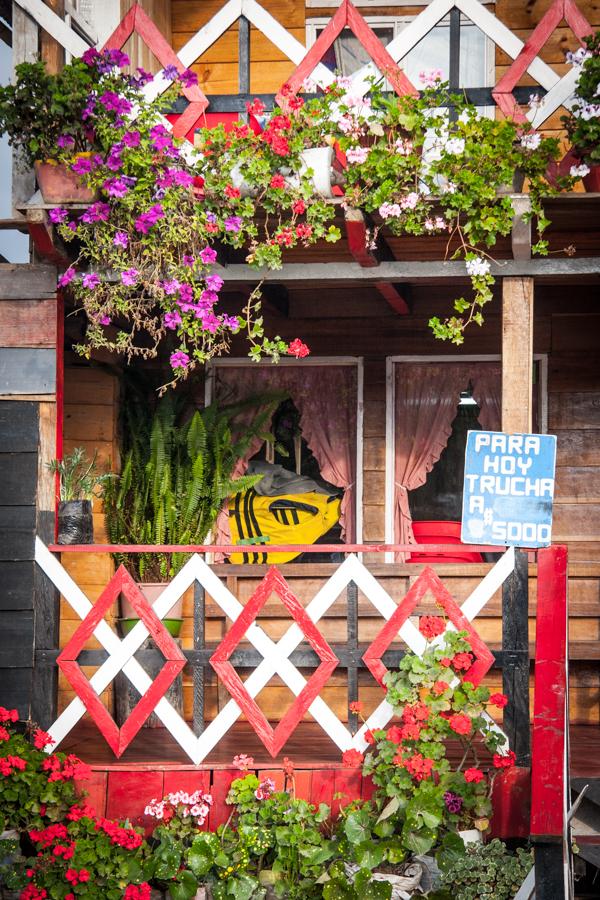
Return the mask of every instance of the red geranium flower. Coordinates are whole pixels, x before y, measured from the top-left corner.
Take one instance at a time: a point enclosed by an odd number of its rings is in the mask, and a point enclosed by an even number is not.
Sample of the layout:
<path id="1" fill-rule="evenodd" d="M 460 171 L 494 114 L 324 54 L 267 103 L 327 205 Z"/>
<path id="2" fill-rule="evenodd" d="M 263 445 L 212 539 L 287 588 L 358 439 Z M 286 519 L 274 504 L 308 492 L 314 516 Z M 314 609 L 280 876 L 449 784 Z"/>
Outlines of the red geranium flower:
<path id="1" fill-rule="evenodd" d="M 365 739 L 369 745 L 371 745 L 375 743 L 375 737 L 373 733 L 369 728 L 365 732 Z"/>
<path id="2" fill-rule="evenodd" d="M 55 744 L 55 739 L 51 737 L 51 735 L 44 731 L 37 729 L 34 733 L 33 739 L 34 745 L 36 749 L 43 750 L 47 745 Z"/>
<path id="3" fill-rule="evenodd" d="M 401 730 L 401 734 L 402 740 L 418 740 L 420 736 L 421 728 L 417 723 L 408 723 L 403 726 Z"/>
<path id="4" fill-rule="evenodd" d="M 449 667 L 452 665 L 452 661 L 449 657 L 445 657 L 440 660 L 440 664 L 445 667 Z"/>
<path id="5" fill-rule="evenodd" d="M 349 704 L 349 708 L 350 712 L 358 714 L 362 712 L 363 708 L 363 703 L 360 701 L 354 701 Z"/>
<path id="6" fill-rule="evenodd" d="M 386 739 L 394 743 L 399 743 L 402 739 L 402 730 L 398 726 L 394 725 L 395 726 L 390 727 L 386 733 Z"/>
<path id="7" fill-rule="evenodd" d="M 354 768 L 358 767 L 363 764 L 364 755 L 355 749 L 351 749 L 343 752 L 342 759 L 343 765 L 347 767 Z"/>
<path id="8" fill-rule="evenodd" d="M 471 653 L 467 652 L 461 652 L 456 654 L 452 659 L 451 663 L 454 669 L 458 671 L 463 670 L 468 670 L 471 666 L 473 662 L 473 657 Z"/>
<path id="9" fill-rule="evenodd" d="M 307 357 L 310 353 L 308 346 L 302 342 L 298 337 L 289 344 L 288 349 L 288 354 L 293 355 L 297 358 L 303 358 Z"/>
<path id="10" fill-rule="evenodd" d="M 421 616 L 419 622 L 419 630 L 424 637 L 428 640 L 432 640 L 436 637 L 444 633 L 446 626 L 444 620 L 438 616 L 429 616 Z"/>
<path id="11" fill-rule="evenodd" d="M 465 781 L 469 783 L 480 783 L 485 777 L 483 772 L 477 768 L 468 768 L 464 773 Z"/>
<path id="12" fill-rule="evenodd" d="M 494 754 L 493 761 L 494 767 L 499 768 L 507 768 L 511 767 L 515 764 L 516 758 L 514 751 L 510 750 L 507 754 L 503 755 L 499 754 Z"/>
<path id="13" fill-rule="evenodd" d="M 261 116 L 265 111 L 265 106 L 263 102 L 259 99 L 255 98 L 251 104 L 247 101 L 246 106 L 247 112 L 255 116 Z"/>
<path id="14" fill-rule="evenodd" d="M 271 179 L 270 183 L 270 187 L 276 189 L 285 188 L 286 184 L 284 177 L 279 173 L 274 175 Z"/>
<path id="15" fill-rule="evenodd" d="M 439 680 L 434 683 L 432 689 L 433 693 L 439 696 L 449 689 L 449 685 L 447 682 Z"/>
<path id="16" fill-rule="evenodd" d="M 421 781 L 431 776 L 434 760 L 423 756 L 422 754 L 417 753 L 405 761 L 404 765 L 407 770 L 416 780 Z"/>
<path id="17" fill-rule="evenodd" d="M 225 186 L 224 192 L 227 197 L 231 199 L 236 199 L 240 198 L 241 194 L 240 195 L 240 190 L 232 185 L 229 184 Z"/>
<path id="18" fill-rule="evenodd" d="M 299 199 L 294 202 L 292 206 L 292 210 L 294 213 L 299 215 L 304 213 L 306 210 L 306 205 L 303 200 Z"/>
<path id="19" fill-rule="evenodd" d="M 448 721 L 451 729 L 456 733 L 460 735 L 465 735 L 470 733 L 472 725 L 470 717 L 462 712 L 451 716 Z"/>
<path id="20" fill-rule="evenodd" d="M 489 703 L 499 708 L 504 708 L 508 703 L 508 697 L 502 693 L 497 693 L 490 695 Z"/>

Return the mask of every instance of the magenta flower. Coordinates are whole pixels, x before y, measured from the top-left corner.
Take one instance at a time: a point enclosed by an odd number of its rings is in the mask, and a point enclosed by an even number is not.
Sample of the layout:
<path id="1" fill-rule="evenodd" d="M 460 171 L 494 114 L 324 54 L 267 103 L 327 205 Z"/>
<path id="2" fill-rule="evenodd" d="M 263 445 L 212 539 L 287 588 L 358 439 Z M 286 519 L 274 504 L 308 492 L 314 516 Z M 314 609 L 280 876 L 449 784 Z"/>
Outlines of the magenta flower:
<path id="1" fill-rule="evenodd" d="M 114 67 L 123 68 L 130 65 L 130 59 L 128 55 L 119 49 L 115 48 L 105 51 L 105 53 L 108 60 Z"/>
<path id="2" fill-rule="evenodd" d="M 106 326 L 110 324 L 111 322 L 111 318 L 107 315 L 99 315 L 97 319 L 98 323 L 101 325 Z"/>
<path id="3" fill-rule="evenodd" d="M 92 159 L 88 157 L 78 157 L 75 162 L 71 164 L 71 170 L 77 174 L 81 175 L 91 172 L 94 167 L 94 163 Z"/>
<path id="4" fill-rule="evenodd" d="M 184 303 L 191 303 L 193 299 L 193 290 L 191 285 L 187 283 L 184 283 L 179 286 L 179 293 L 180 301 Z"/>
<path id="5" fill-rule="evenodd" d="M 75 277 L 76 273 L 75 269 L 73 267 L 69 267 L 61 276 L 58 281 L 58 287 L 64 287 L 71 283 Z"/>
<path id="6" fill-rule="evenodd" d="M 122 139 L 123 144 L 128 147 L 136 147 L 140 145 L 141 136 L 139 131 L 134 131 L 125 133 Z"/>
<path id="7" fill-rule="evenodd" d="M 217 258 L 217 252 L 212 248 L 207 246 L 201 251 L 199 255 L 201 260 L 204 264 L 210 264 L 215 262 Z"/>
<path id="8" fill-rule="evenodd" d="M 198 84 L 198 76 L 194 72 L 189 69 L 185 69 L 184 71 L 179 74 L 179 79 L 183 86 L 187 88 L 193 87 Z"/>
<path id="9" fill-rule="evenodd" d="M 460 813 L 463 805 L 463 798 L 459 795 L 449 791 L 446 791 L 443 796 L 444 801 L 447 808 L 450 813 L 455 814 Z"/>
<path id="10" fill-rule="evenodd" d="M 106 166 L 112 171 L 117 171 L 122 167 L 121 150 L 122 148 L 118 145 L 114 145 L 109 152 L 106 161 Z"/>
<path id="11" fill-rule="evenodd" d="M 106 203 L 101 201 L 97 201 L 86 210 L 81 217 L 81 221 L 87 224 L 92 224 L 98 221 L 107 221 L 110 214 L 110 206 Z"/>
<path id="12" fill-rule="evenodd" d="M 95 64 L 96 60 L 100 58 L 100 54 L 95 48 L 90 48 L 84 52 L 81 57 L 82 61 L 87 65 L 90 66 Z"/>
<path id="13" fill-rule="evenodd" d="M 139 66 L 136 70 L 136 75 L 134 79 L 137 85 L 141 87 L 153 80 L 153 75 Z"/>
<path id="14" fill-rule="evenodd" d="M 238 216 L 231 216 L 226 219 L 224 223 L 226 231 L 236 233 L 240 231 L 242 226 L 243 222 L 242 218 Z"/>
<path id="15" fill-rule="evenodd" d="M 208 290 L 218 292 L 222 287 L 224 283 L 223 279 L 219 275 L 215 274 L 211 274 L 205 278 L 205 285 Z"/>
<path id="16" fill-rule="evenodd" d="M 105 91 L 99 98 L 99 102 L 104 106 L 107 111 L 112 111 L 118 116 L 123 116 L 128 114 L 132 108 L 131 102 L 112 91 Z"/>
<path id="17" fill-rule="evenodd" d="M 69 134 L 62 134 L 57 139 L 57 143 L 58 147 L 62 149 L 74 146 L 75 141 L 73 137 Z"/>
<path id="18" fill-rule="evenodd" d="M 182 264 L 188 267 L 192 267 L 195 263 L 195 257 L 191 255 L 185 254 L 184 254 L 182 258 Z"/>
<path id="19" fill-rule="evenodd" d="M 223 327 L 228 329 L 233 332 L 237 332 L 240 326 L 238 318 L 235 316 L 230 316 L 224 313 L 221 318 L 222 323 Z"/>
<path id="20" fill-rule="evenodd" d="M 100 283 L 100 279 L 97 273 L 88 273 L 83 276 L 82 283 L 84 288 L 91 290 L 95 289 Z"/>
<path id="21" fill-rule="evenodd" d="M 68 214 L 67 210 L 60 207 L 49 210 L 48 216 L 50 220 L 53 224 L 59 224 L 64 222 Z"/>
<path id="22" fill-rule="evenodd" d="M 113 239 L 113 244 L 118 247 L 127 248 L 129 240 L 126 232 L 118 231 L 115 235 Z"/>
<path id="23" fill-rule="evenodd" d="M 107 179 L 103 185 L 104 188 L 110 196 L 120 198 L 124 197 L 129 191 L 130 186 L 129 182 L 137 180 L 124 177 L 116 177 L 118 178 Z"/>
<path id="24" fill-rule="evenodd" d="M 125 270 L 121 272 L 121 280 L 124 285 L 128 286 L 132 286 L 136 284 L 139 273 L 138 270 L 132 267 L 131 269 Z"/>
<path id="25" fill-rule="evenodd" d="M 142 233 L 147 234 L 151 228 L 155 225 L 160 218 L 164 217 L 163 207 L 159 204 L 156 204 L 147 211 L 139 216 L 135 221 L 134 226 L 136 230 Z"/>
<path id="26" fill-rule="evenodd" d="M 200 301 L 207 305 L 211 306 L 215 304 L 218 300 L 218 296 L 215 292 L 208 290 L 204 290 L 200 296 Z"/>
<path id="27" fill-rule="evenodd" d="M 179 75 L 179 72 L 177 68 L 174 64 L 168 64 L 163 70 L 163 75 L 166 80 L 174 81 L 178 79 Z"/>
<path id="28" fill-rule="evenodd" d="M 183 351 L 177 351 L 170 355 L 170 363 L 173 369 L 186 369 L 189 364 L 190 359 L 188 354 Z"/>
<path id="29" fill-rule="evenodd" d="M 181 315 L 176 311 L 171 311 L 166 313 L 163 320 L 166 328 L 173 330 L 175 330 L 182 321 Z"/>

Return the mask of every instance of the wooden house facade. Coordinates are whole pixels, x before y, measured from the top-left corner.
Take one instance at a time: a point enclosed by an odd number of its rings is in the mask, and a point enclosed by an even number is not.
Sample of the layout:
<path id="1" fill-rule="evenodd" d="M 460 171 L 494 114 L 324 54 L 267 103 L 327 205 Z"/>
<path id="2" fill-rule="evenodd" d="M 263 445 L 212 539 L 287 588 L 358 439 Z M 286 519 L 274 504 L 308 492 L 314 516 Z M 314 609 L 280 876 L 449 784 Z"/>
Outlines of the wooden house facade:
<path id="1" fill-rule="evenodd" d="M 532 259 L 530 235 L 520 219 L 516 196 L 514 233 L 494 249 L 495 296 L 484 323 L 458 347 L 435 340 L 428 323 L 432 316 L 444 315 L 466 279 L 462 263 L 444 261 L 444 237 L 396 237 L 382 229 L 377 249 L 366 249 L 365 220 L 338 209 L 341 241 L 287 253 L 282 270 L 265 273 L 264 308 L 265 330 L 288 341 L 300 335 L 312 352 L 285 380 L 292 399 L 312 371 L 333 391 L 332 367 L 353 372 L 344 402 L 353 407 L 353 524 L 340 558 L 353 556 L 348 575 L 336 583 L 339 562 L 287 562 L 280 571 L 303 606 L 331 593 L 319 616 L 319 631 L 342 661 L 318 694 L 328 711 L 314 724 L 314 707 L 273 760 L 258 741 L 248 709 L 238 725 L 215 725 L 230 709 L 230 693 L 208 664 L 212 651 L 228 634 L 237 611 L 259 592 L 268 567 L 257 564 L 202 563 L 185 586 L 182 648 L 188 664 L 183 672 L 183 722 L 144 730 L 121 755 L 124 728 L 107 748 L 92 720 L 74 725 L 90 701 L 57 668 L 56 659 L 115 574 L 100 502 L 94 501 L 95 545 L 80 552 L 60 552 L 54 545 L 54 483 L 44 464 L 80 445 L 116 470 L 120 462 L 119 418 L 126 361 L 100 353 L 86 361 L 74 355 L 69 300 L 56 291 L 57 272 L 63 262 L 43 205 L 30 201 L 35 187 L 29 174 L 13 179 L 15 212 L 3 226 L 28 231 L 33 256 L 30 264 L 0 264 L 0 581 L 0 701 L 56 732 L 94 766 L 93 799 L 107 815 L 128 815 L 141 822 L 140 777 L 153 797 L 175 785 L 211 786 L 217 800 L 213 825 L 222 816 L 234 752 L 253 752 L 262 769 L 282 779 L 281 756 L 296 754 L 308 798 L 330 801 L 336 792 L 368 795 L 369 786 L 339 764 L 341 742 L 350 747 L 359 726 L 347 707 L 358 696 L 373 713 L 383 694 L 361 657 L 394 612 L 378 592 L 398 603 L 418 580 L 426 560 L 398 562 L 390 547 L 404 543 L 394 523 L 397 448 L 402 438 L 401 386 L 409 373 L 455 380 L 461 416 L 460 394 L 478 397 L 476 382 L 485 373 L 493 430 L 557 434 L 558 449 L 552 549 L 499 562 L 494 557 L 429 562 L 459 607 L 471 601 L 480 584 L 489 596 L 477 607 L 475 629 L 497 658 L 485 681 L 512 696 L 503 723 L 518 757 L 518 773 L 497 787 L 502 814 L 493 828 L 501 835 L 538 835 L 543 854 L 564 831 L 563 735 L 552 741 L 547 723 L 560 719 L 569 696 L 573 776 L 598 777 L 592 758 L 600 726 L 600 358 L 600 195 L 578 191 L 548 200 L 550 256 Z M 335 13 L 353 7 L 406 65 L 439 65 L 456 85 L 473 91 L 481 106 L 493 106 L 492 89 L 525 53 L 533 52 L 515 90 L 522 101 L 539 85 L 557 104 L 538 128 L 562 136 L 560 116 L 571 92 L 564 53 L 600 26 L 600 10 L 593 0 L 532 2 L 364 0 L 353 5 L 332 0 L 184 0 L 107 3 L 17 0 L 12 3 L 13 63 L 41 52 L 51 66 L 113 38 L 139 63 L 158 72 L 165 62 L 150 21 L 186 66 L 193 68 L 210 103 L 204 115 L 208 123 L 238 116 L 256 94 L 269 104 Z M 457 464 L 450 455 L 413 498 L 413 520 L 455 519 Z M 275 735 L 289 708 L 293 679 L 283 659 L 255 696 Z M 246 667 L 257 669 L 271 641 L 285 640 L 290 616 L 274 591 L 259 614 L 266 642 L 247 649 Z M 224 304 L 233 311 L 258 281 L 239 251 L 223 260 Z M 230 373 L 247 365 L 242 340 L 197 380 L 198 398 L 214 398 Z M 97 633 L 79 647 L 83 670 L 90 678 L 117 649 Z M 558 794 L 529 792 L 532 717 L 534 765 L 557 772 Z M 364 48 L 338 40 L 336 62 L 362 65 Z M 563 857 L 549 854 L 544 863 L 555 874 L 538 896 L 552 898 Z M 116 690 L 111 679 L 94 687 L 104 708 L 113 711 Z M 287 654 L 306 676 L 315 657 L 295 646 Z M 480 63 L 470 72 L 461 60 L 460 47 L 473 50 Z M 561 572 L 568 554 L 568 623 L 560 618 L 567 607 Z M 554 654 L 559 676 L 544 670 L 545 654 Z M 454 485 L 443 502 L 439 478 Z M 202 736 L 208 734 L 211 751 L 202 753 Z M 277 370 L 272 366 L 268 384 L 277 386 Z M 432 50 L 423 39 L 436 30 Z"/>

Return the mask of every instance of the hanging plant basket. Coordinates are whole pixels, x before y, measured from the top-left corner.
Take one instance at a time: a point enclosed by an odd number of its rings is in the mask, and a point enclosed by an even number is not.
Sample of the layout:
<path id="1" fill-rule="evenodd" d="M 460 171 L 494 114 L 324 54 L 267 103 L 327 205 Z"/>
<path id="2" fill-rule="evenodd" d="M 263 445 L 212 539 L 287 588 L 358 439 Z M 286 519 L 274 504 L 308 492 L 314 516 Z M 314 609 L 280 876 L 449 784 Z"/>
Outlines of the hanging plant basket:
<path id="1" fill-rule="evenodd" d="M 79 175 L 71 170 L 67 164 L 51 160 L 34 162 L 35 174 L 44 202 L 48 204 L 77 203 L 83 203 L 92 202 L 96 195 L 95 190 L 83 184 Z"/>
<path id="2" fill-rule="evenodd" d="M 93 527 L 92 500 L 71 500 L 69 501 L 60 501 L 58 505 L 58 543 L 63 545 L 82 544 L 93 544 Z"/>
<path id="3" fill-rule="evenodd" d="M 600 193 L 600 165 L 590 165 L 590 171 L 587 175 L 583 177 L 583 183 L 587 192 L 594 193 Z"/>

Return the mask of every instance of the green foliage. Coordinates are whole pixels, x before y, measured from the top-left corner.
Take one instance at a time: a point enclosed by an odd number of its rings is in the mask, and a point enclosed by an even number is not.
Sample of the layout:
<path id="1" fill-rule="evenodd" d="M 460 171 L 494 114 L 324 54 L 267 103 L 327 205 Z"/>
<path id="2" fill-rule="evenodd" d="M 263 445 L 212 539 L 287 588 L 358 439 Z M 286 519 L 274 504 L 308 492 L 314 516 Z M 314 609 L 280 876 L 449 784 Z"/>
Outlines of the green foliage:
<path id="1" fill-rule="evenodd" d="M 600 127 L 598 87 L 600 80 L 600 31 L 583 38 L 587 49 L 584 55 L 581 49 L 582 60 L 575 54 L 574 64 L 580 66 L 580 70 L 574 102 L 568 115 L 562 117 L 562 121 L 567 130 L 573 146 L 582 160 L 589 165 L 600 165 Z"/>
<path id="2" fill-rule="evenodd" d="M 200 545 L 204 543 L 226 499 L 256 484 L 261 476 L 234 477 L 235 467 L 255 437 L 266 432 L 274 409 L 283 395 L 272 394 L 223 408 L 213 404 L 183 421 L 183 400 L 169 393 L 160 398 L 153 414 L 149 412 L 147 399 L 135 401 L 133 397 L 125 403 L 124 438 L 124 454 L 121 474 L 107 483 L 104 490 L 104 504 L 108 534 L 113 544 L 162 544 Z M 175 552 L 162 554 L 115 554 L 116 563 L 124 564 L 137 581 L 161 581 L 173 577 L 189 558 L 189 554 Z M 250 410 L 256 411 L 250 423 L 237 423 L 238 416 Z"/>
<path id="3" fill-rule="evenodd" d="M 60 460 L 55 459 L 46 464 L 47 468 L 54 474 L 58 474 L 60 479 L 60 501 L 85 500 L 90 500 L 109 484 L 112 475 L 105 473 L 100 473 L 97 468 L 97 460 L 98 454 L 96 450 L 91 462 L 87 457 L 83 448 L 78 447 Z"/>
<path id="4" fill-rule="evenodd" d="M 510 853 L 502 841 L 496 839 L 487 844 L 469 844 L 465 852 L 443 871 L 442 884 L 451 894 L 454 900 L 512 900 L 530 870 L 533 861 L 531 853 L 519 848 L 515 854 Z"/>
<path id="5" fill-rule="evenodd" d="M 82 114 L 90 93 L 98 87 L 99 79 L 97 71 L 86 65 L 79 59 L 75 59 L 56 74 L 48 74 L 44 62 L 24 62 L 16 65 L 16 83 L 0 87 L 0 132 L 8 135 L 9 143 L 22 151 L 23 161 L 31 165 L 35 160 L 56 159 L 62 155 L 56 139 L 66 132 L 74 139 L 74 152 L 89 150 L 88 134 Z"/>

